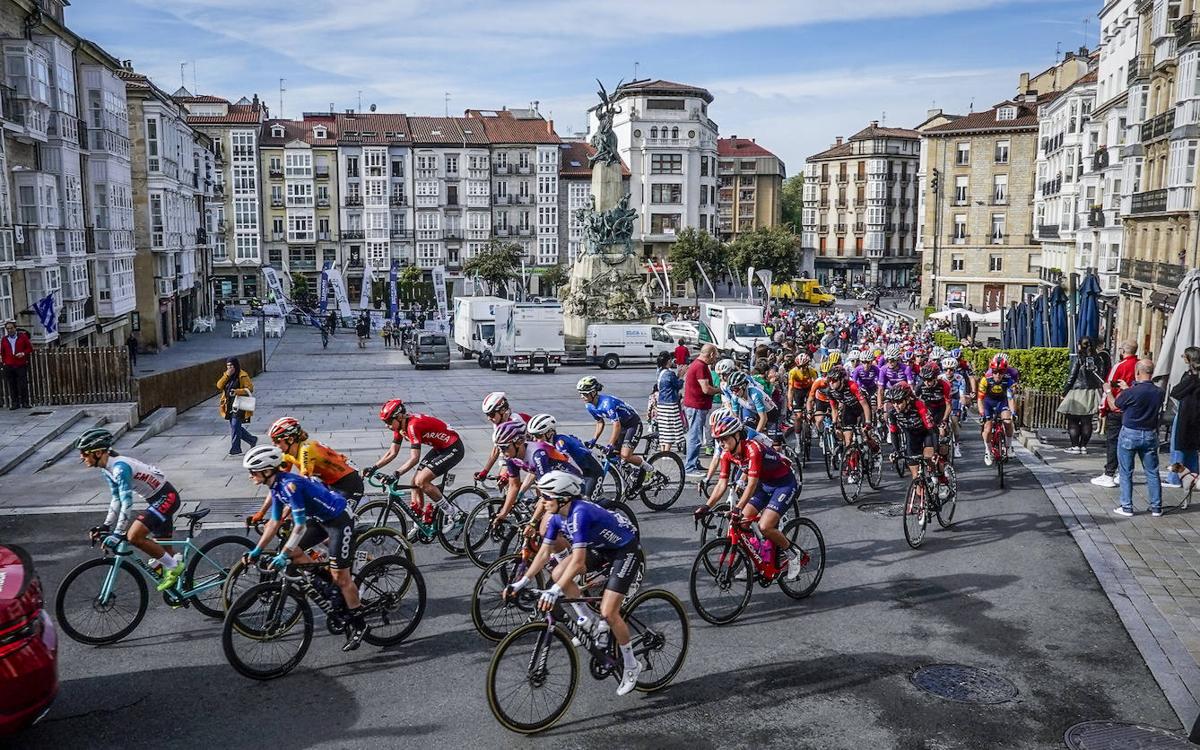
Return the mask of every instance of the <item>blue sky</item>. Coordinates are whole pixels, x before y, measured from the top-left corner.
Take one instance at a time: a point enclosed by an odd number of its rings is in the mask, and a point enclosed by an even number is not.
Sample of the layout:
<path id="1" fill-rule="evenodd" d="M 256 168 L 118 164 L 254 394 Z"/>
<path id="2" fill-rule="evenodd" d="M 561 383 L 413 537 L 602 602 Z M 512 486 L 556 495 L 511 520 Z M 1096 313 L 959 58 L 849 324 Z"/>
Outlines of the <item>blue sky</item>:
<path id="1" fill-rule="evenodd" d="M 353 107 L 375 103 L 381 111 L 434 115 L 450 110 L 526 106 L 535 99 L 562 135 L 586 127 L 585 108 L 594 102 L 595 76 L 609 83 L 637 75 L 704 85 L 717 97 L 709 112 L 724 135 L 751 136 L 786 160 L 789 175 L 802 170 L 804 158 L 879 118 L 894 126 L 911 126 L 923 120 L 930 106 L 961 113 L 1012 97 L 1020 71 L 1039 72 L 1054 62 L 1057 43 L 1065 50 L 1097 44 L 1099 0 L 606 0 L 508 0 L 501 2 L 434 0 L 75 0 L 67 10 L 67 24 L 172 91 L 179 85 L 181 61 L 187 86 L 232 99 L 257 92 L 279 114 L 279 78 L 286 79 L 282 114 Z"/>

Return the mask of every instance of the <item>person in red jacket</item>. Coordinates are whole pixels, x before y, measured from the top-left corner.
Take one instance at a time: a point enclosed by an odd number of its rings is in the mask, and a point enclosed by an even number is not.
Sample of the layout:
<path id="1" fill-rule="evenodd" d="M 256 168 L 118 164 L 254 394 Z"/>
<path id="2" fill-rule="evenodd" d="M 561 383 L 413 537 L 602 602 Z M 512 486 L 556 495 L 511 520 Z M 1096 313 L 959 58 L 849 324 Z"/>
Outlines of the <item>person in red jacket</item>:
<path id="1" fill-rule="evenodd" d="M 28 368 L 33 349 L 28 334 L 17 329 L 15 321 L 10 320 L 5 323 L 4 335 L 0 340 L 0 360 L 2 364 L 10 400 L 10 410 L 21 408 L 30 408 L 28 385 Z"/>

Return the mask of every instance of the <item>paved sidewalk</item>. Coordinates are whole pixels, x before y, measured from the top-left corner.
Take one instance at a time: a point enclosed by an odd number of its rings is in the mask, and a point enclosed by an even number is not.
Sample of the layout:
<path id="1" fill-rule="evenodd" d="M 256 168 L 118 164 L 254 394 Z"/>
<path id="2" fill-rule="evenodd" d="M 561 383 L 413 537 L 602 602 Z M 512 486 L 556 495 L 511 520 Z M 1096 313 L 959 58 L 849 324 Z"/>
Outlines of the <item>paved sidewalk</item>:
<path id="1" fill-rule="evenodd" d="M 1139 467 L 1134 474 L 1134 506 L 1138 514 L 1130 519 L 1111 513 L 1119 504 L 1119 490 L 1092 485 L 1089 480 L 1101 473 L 1104 461 L 1103 436 L 1097 435 L 1087 456 L 1066 454 L 1067 438 L 1050 431 L 1041 433 L 1039 444 L 1032 445 L 1042 459 L 1022 449 L 1018 454 L 1052 501 L 1185 728 L 1192 726 L 1200 710 L 1200 509 L 1194 507 L 1152 518 L 1148 512 L 1144 477 Z M 1185 496 L 1181 489 L 1164 486 L 1164 509 L 1179 505 Z"/>
<path id="2" fill-rule="evenodd" d="M 217 321 L 214 331 L 201 333 L 187 333 L 187 338 L 157 353 L 139 353 L 137 363 L 133 370 L 134 377 L 138 377 L 181 368 L 228 356 L 237 356 L 247 352 L 260 351 L 262 347 L 261 332 L 256 336 L 244 338 L 231 338 L 232 323 L 228 321 Z M 267 354 L 271 356 L 284 338 L 267 338 Z"/>

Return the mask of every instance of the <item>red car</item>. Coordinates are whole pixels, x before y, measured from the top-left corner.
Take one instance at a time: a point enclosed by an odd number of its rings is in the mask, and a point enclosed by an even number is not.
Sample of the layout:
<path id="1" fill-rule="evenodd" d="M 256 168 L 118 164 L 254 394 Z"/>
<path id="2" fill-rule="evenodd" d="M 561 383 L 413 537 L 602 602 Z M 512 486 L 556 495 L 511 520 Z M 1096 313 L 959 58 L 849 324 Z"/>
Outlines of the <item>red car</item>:
<path id="1" fill-rule="evenodd" d="M 0 546 L 0 737 L 14 733 L 40 719 L 48 710 L 58 691 L 57 664 L 57 635 L 49 615 L 45 610 L 41 583 L 33 568 L 31 558 L 21 547 Z"/>

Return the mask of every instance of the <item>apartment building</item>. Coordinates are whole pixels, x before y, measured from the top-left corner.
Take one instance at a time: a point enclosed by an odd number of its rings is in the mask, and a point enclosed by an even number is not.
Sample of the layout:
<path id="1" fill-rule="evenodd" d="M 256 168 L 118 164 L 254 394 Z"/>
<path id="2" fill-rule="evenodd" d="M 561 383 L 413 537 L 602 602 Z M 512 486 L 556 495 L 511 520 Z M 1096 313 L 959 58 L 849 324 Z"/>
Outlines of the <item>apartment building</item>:
<path id="1" fill-rule="evenodd" d="M 1100 127 L 1091 120 L 1096 94 L 1097 72 L 1093 71 L 1041 107 L 1039 113 L 1039 143 L 1035 189 L 1034 239 L 1041 244 L 1040 257 L 1037 261 L 1040 282 L 1048 289 L 1059 286 L 1067 274 L 1081 274 L 1094 267 L 1098 239 L 1091 230 L 1099 230 L 1103 223 L 1102 211 L 1098 202 L 1102 197 L 1102 184 L 1095 157 L 1099 147 Z"/>
<path id="2" fill-rule="evenodd" d="M 717 234 L 718 155 L 717 150 L 718 126 L 707 114 L 714 97 L 704 88 L 662 80 L 635 80 L 620 86 L 611 96 L 621 109 L 614 118 L 613 129 L 618 141 L 618 152 L 630 171 L 631 205 L 639 210 L 633 236 L 645 257 L 655 257 L 663 261 L 679 229 L 691 227 Z M 589 114 L 589 132 L 595 132 L 598 122 L 595 108 Z"/>
<path id="3" fill-rule="evenodd" d="M 874 121 L 844 142 L 840 135 L 830 149 L 807 158 L 801 240 L 802 251 L 813 258 L 813 274 L 821 281 L 861 282 L 871 286 L 906 286 L 916 273 L 917 212 L 917 175 L 921 151 L 921 134 L 916 130 L 883 127 Z"/>
<path id="4" fill-rule="evenodd" d="M 559 177 L 559 195 L 558 199 L 560 263 L 573 264 L 583 250 L 583 222 L 576 216 L 579 210 L 590 206 L 592 171 L 589 160 L 596 150 L 584 140 L 567 139 L 561 143 Z M 628 168 L 622 164 L 623 186 L 627 191 L 630 174 Z"/>
<path id="5" fill-rule="evenodd" d="M 234 103 L 213 95 L 195 95 L 181 87 L 172 95 L 188 112 L 187 123 L 212 139 L 216 155 L 213 190 L 205 211 L 205 228 L 211 242 L 215 295 L 222 300 L 241 300 L 259 297 L 262 293 L 260 269 L 262 265 L 260 183 L 258 164 L 258 143 L 263 122 L 269 117 L 268 107 L 255 95 L 250 99 L 243 97 Z"/>
<path id="6" fill-rule="evenodd" d="M 778 226 L 782 220 L 782 188 L 786 175 L 785 164 L 775 155 L 753 140 L 734 136 L 717 139 L 718 163 L 718 220 L 717 235 L 724 241 L 734 241 L 740 235 L 761 228 Z"/>
<path id="7" fill-rule="evenodd" d="M 214 184 L 215 156 L 212 139 L 187 124 L 188 112 L 174 98 L 128 66 L 118 74 L 125 84 L 132 158 L 135 257 L 134 270 L 138 324 L 135 331 L 141 346 L 156 351 L 174 344 L 189 329 L 196 316 L 210 313 L 210 285 L 206 281 L 211 269 L 211 252 L 203 215 Z"/>
<path id="8" fill-rule="evenodd" d="M 1128 130 L 1122 156 L 1125 165 L 1121 214 L 1124 225 L 1124 246 L 1121 252 L 1117 320 L 1121 338 L 1135 338 L 1143 352 L 1157 352 L 1170 315 L 1177 302 L 1179 284 L 1186 270 L 1200 266 L 1195 232 L 1199 231 L 1195 190 L 1197 175 L 1197 150 L 1200 145 L 1200 13 L 1195 0 L 1134 3 L 1133 10 L 1139 18 L 1116 19 L 1126 35 L 1136 28 L 1137 51 L 1127 62 Z"/>

